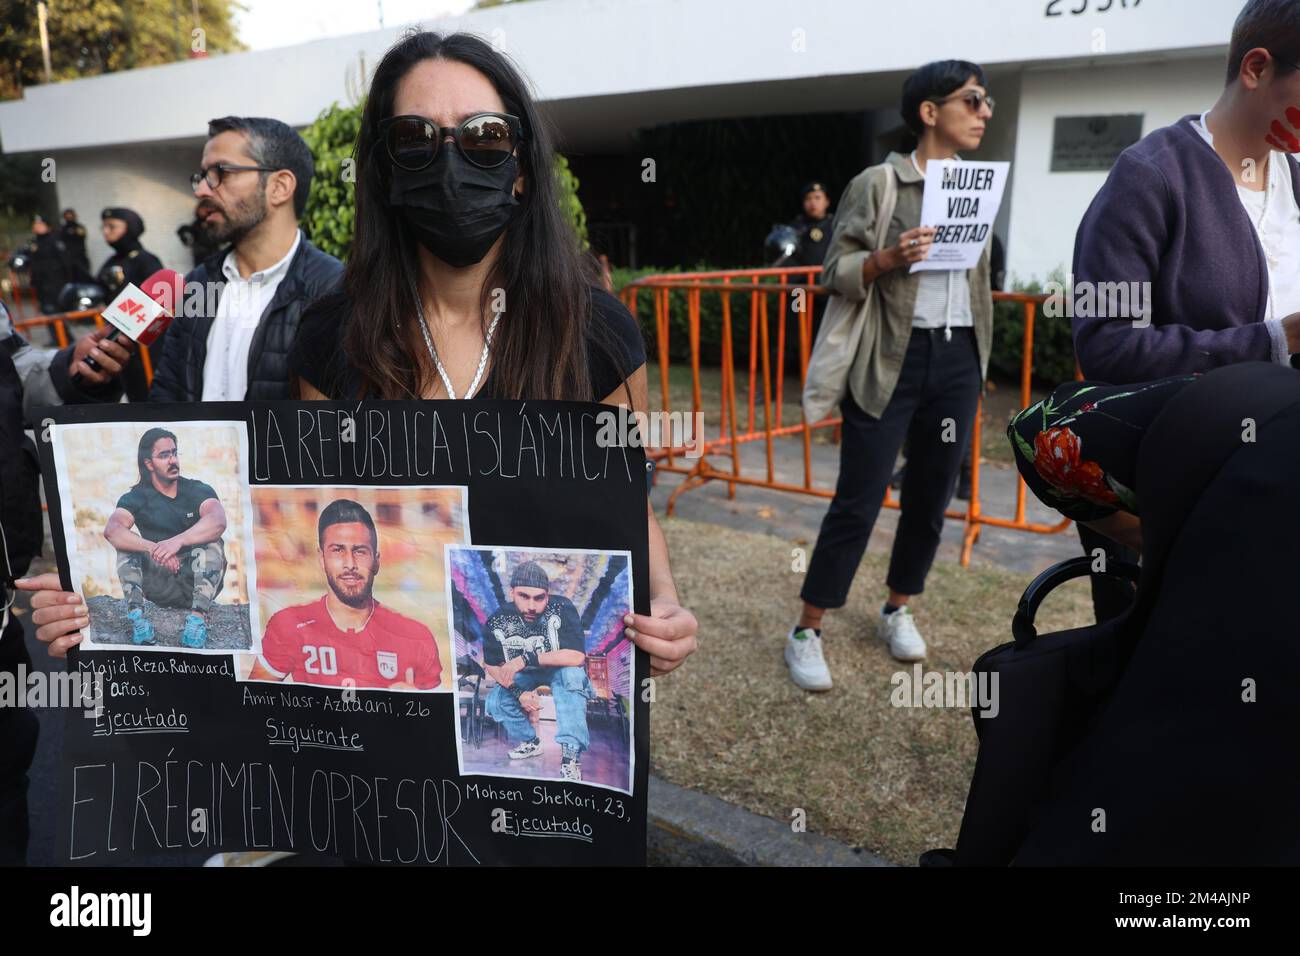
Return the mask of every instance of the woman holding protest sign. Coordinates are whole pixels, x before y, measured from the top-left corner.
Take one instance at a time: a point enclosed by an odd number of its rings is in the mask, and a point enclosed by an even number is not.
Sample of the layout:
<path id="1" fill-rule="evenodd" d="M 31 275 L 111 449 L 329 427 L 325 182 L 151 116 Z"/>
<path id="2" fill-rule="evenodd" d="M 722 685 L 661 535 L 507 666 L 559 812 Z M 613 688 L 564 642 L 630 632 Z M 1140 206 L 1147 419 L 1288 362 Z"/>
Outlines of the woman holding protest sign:
<path id="1" fill-rule="evenodd" d="M 618 300 L 604 291 L 557 204 L 552 141 L 521 75 L 491 44 L 471 35 L 410 32 L 391 48 L 375 70 L 356 148 L 356 230 L 341 290 L 316 302 L 304 315 L 291 363 L 302 399 L 566 399 L 647 408 L 644 344 L 635 320 Z M 650 657 L 653 675 L 675 669 L 696 647 L 697 619 L 678 602 L 663 535 L 648 504 L 651 614 L 627 616 L 628 634 Z M 46 590 L 32 599 L 39 636 L 57 657 L 80 640 L 77 621 L 85 614 L 79 597 Z M 26 585 L 52 587 L 45 577 Z"/>
<path id="2" fill-rule="evenodd" d="M 919 144 L 909 155 L 891 153 L 883 164 L 866 169 L 849 184 L 841 201 L 821 281 L 840 297 L 838 323 L 829 304 L 809 370 L 803 403 L 809 421 L 821 420 L 838 402 L 844 418 L 840 470 L 835 496 L 824 519 L 802 588 L 803 612 L 786 639 L 785 657 L 794 683 L 807 690 L 828 690 L 833 682 L 821 648 L 821 623 L 826 609 L 842 607 L 872 531 L 904 439 L 909 442 L 909 459 L 901 494 L 901 513 L 886 582 L 889 593 L 879 616 L 878 633 L 897 660 L 923 660 L 927 649 L 907 607 L 911 597 L 921 593 L 940 540 L 946 506 L 952 495 L 975 414 L 991 344 L 992 306 L 988 247 L 973 270 L 910 271 L 912 265 L 928 257 L 936 231 L 920 221 L 927 165 L 978 148 L 994 107 L 980 66 L 966 61 L 940 61 L 920 67 L 903 84 L 901 114 Z M 839 377 L 818 374 L 847 349 L 857 349 L 839 360 Z M 835 329 L 852 333 L 852 340 L 836 338 Z"/>

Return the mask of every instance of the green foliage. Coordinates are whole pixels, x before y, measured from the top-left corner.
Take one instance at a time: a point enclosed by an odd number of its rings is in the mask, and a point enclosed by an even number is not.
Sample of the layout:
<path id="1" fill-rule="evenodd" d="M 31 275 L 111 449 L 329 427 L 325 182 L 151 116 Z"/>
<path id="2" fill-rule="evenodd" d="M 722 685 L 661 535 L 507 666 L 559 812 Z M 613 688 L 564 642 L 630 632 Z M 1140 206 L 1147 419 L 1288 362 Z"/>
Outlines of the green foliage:
<path id="1" fill-rule="evenodd" d="M 342 260 L 347 258 L 355 226 L 355 188 L 353 150 L 359 134 L 363 105 L 343 106 L 336 103 L 324 110 L 302 134 L 313 155 L 315 172 L 301 225 L 309 239 L 320 248 Z M 556 153 L 555 166 L 558 183 L 558 202 L 563 215 L 573 228 L 583 248 L 587 248 L 587 219 L 577 193 L 579 183 L 563 156 Z"/>
<path id="2" fill-rule="evenodd" d="M 1075 379 L 1075 360 L 1070 319 L 1064 316 L 1048 319 L 1039 305 L 1035 316 L 1033 354 L 1033 379 L 1036 385 L 1051 387 Z M 989 376 L 1019 381 L 1023 354 L 1024 305 L 1014 302 L 995 302 L 992 349 L 989 366 Z M 1015 283 L 1016 292 L 1040 293 L 1044 290 L 1037 280 L 1029 283 Z M 1048 281 L 1065 285 L 1064 271 L 1058 269 L 1049 274 Z"/>
<path id="3" fill-rule="evenodd" d="M 351 244 L 355 222 L 355 192 L 353 151 L 359 132 L 362 109 L 361 105 L 345 107 L 335 103 L 321 113 L 315 121 L 301 133 L 313 155 L 314 174 L 301 225 L 308 238 L 322 250 L 342 260 L 346 259 Z"/>
<path id="4" fill-rule="evenodd" d="M 587 218 L 578 195 L 579 181 L 572 171 L 566 158 L 557 153 L 555 157 L 555 166 L 557 178 L 557 197 L 562 214 L 579 239 L 581 246 L 584 250 L 588 248 L 587 225 Z"/>
<path id="5" fill-rule="evenodd" d="M 7 156 L 0 154 L 0 219 L 22 220 L 22 229 L 26 229 L 32 215 L 43 211 L 43 197 L 40 187 L 41 157 L 34 154 Z"/>
<path id="6" fill-rule="evenodd" d="M 52 73 L 56 81 L 172 62 L 188 58 L 195 41 L 192 32 L 195 28 L 191 2 L 178 3 L 173 0 L 54 0 L 48 4 L 48 28 Z M 18 98 L 23 87 L 45 82 L 36 2 L 8 2 L 0 4 L 0 99 Z M 208 53 L 221 53 L 244 49 L 235 32 L 234 14 L 244 6 L 232 0 L 198 0 L 198 25 L 204 31 L 203 45 Z"/>

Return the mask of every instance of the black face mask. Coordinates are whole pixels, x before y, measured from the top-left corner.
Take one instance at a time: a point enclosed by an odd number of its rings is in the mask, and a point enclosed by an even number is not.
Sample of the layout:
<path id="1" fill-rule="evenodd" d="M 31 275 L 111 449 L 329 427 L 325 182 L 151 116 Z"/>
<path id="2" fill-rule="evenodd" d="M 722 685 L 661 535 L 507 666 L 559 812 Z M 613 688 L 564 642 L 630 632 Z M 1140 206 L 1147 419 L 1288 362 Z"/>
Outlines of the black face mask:
<path id="1" fill-rule="evenodd" d="M 126 224 L 126 228 L 122 236 L 109 244 L 116 254 L 124 255 L 141 245 L 139 239 L 144 230 L 144 224 L 137 214 L 127 209 L 113 209 L 114 218 L 118 218 Z"/>
<path id="2" fill-rule="evenodd" d="M 138 237 L 129 232 L 117 240 L 110 243 L 109 244 L 116 254 L 123 255 L 128 253 L 140 245 Z"/>
<path id="3" fill-rule="evenodd" d="M 411 171 L 392 165 L 388 204 L 399 211 L 421 244 L 440 259 L 454 267 L 465 267 L 481 261 L 515 215 L 519 204 L 512 191 L 517 174 L 517 163 L 513 156 L 500 166 L 492 169 L 483 169 L 467 161 L 452 143 L 443 143 L 432 164 L 423 170 Z"/>

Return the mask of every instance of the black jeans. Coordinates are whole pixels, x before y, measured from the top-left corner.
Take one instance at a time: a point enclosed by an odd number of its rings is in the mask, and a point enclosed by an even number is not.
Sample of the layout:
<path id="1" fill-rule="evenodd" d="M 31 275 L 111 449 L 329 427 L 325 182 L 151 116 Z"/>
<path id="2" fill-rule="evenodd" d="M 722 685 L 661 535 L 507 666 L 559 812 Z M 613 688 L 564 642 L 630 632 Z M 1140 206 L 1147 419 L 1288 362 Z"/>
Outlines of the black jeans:
<path id="1" fill-rule="evenodd" d="M 840 471 L 835 496 L 822 523 L 801 594 L 806 603 L 825 609 L 842 607 L 869 540 L 904 439 L 909 442 L 910 455 L 900 496 L 901 511 L 886 583 L 891 590 L 908 595 L 921 594 L 939 543 L 946 507 L 953 493 L 977 406 L 981 380 L 977 348 L 972 328 L 953 328 L 951 341 L 944 341 L 943 330 L 913 330 L 898 381 L 890 401 L 880 419 L 866 414 L 848 395 L 844 400 Z"/>

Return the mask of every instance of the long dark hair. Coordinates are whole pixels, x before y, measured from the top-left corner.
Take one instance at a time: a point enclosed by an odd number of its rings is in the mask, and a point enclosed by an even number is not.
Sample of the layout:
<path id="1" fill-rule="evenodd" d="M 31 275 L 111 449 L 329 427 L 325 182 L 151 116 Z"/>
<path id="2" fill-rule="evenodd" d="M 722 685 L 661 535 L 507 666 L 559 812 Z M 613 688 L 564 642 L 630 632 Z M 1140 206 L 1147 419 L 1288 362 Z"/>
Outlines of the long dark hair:
<path id="1" fill-rule="evenodd" d="M 175 434 L 168 430 L 160 427 L 155 427 L 146 431 L 142 436 L 138 444 L 137 457 L 137 465 L 139 476 L 137 487 L 150 485 L 152 480 L 145 463 L 152 458 L 154 445 L 160 440 L 167 439 L 177 442 Z"/>
<path id="2" fill-rule="evenodd" d="M 417 310 L 414 294 L 420 276 L 417 241 L 404 222 L 386 203 L 388 156 L 378 134 L 379 122 L 392 115 L 398 84 L 416 64 L 429 59 L 453 60 L 471 66 L 488 78 L 509 112 L 521 119 L 524 134 L 517 162 L 526 182 L 518 211 L 507 228 L 499 256 L 479 293 L 485 317 L 491 290 L 504 289 L 506 310 L 491 343 L 493 398 L 594 400 L 587 356 L 592 326 L 591 286 L 597 281 L 589 258 L 558 207 L 551 135 L 521 75 L 503 54 L 473 35 L 413 31 L 403 36 L 385 55 L 373 75 L 354 154 L 357 176 L 355 233 L 341 291 L 346 307 L 342 345 L 350 366 L 360 372 L 366 396 L 390 399 L 419 397 L 435 379 L 432 366 L 413 345 Z"/>

